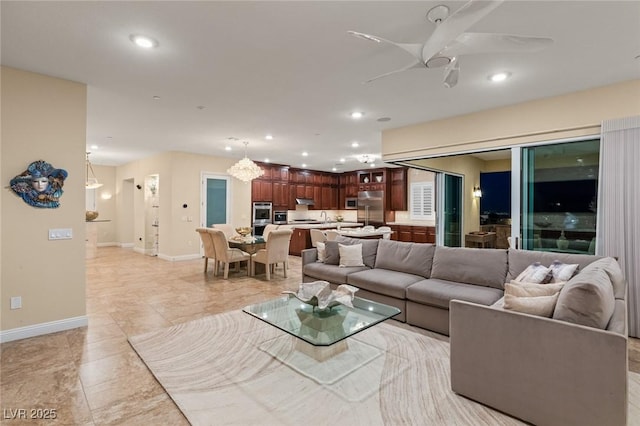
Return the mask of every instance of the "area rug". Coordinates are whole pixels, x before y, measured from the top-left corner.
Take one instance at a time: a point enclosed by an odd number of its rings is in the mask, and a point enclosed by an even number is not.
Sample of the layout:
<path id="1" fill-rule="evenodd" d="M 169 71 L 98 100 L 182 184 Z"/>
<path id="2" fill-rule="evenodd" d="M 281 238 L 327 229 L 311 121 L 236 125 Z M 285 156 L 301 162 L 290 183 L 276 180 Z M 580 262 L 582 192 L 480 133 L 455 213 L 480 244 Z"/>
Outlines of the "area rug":
<path id="1" fill-rule="evenodd" d="M 328 424 L 375 425 L 417 424 L 424 425 L 509 425 L 524 424 L 517 420 L 451 392 L 449 377 L 449 343 L 445 340 L 418 333 L 388 323 L 379 324 L 348 339 L 334 349 L 335 353 L 319 357 L 302 348 L 298 339 L 240 311 L 211 316 L 130 338 L 130 343 L 192 425 L 324 425 Z M 639 396 L 640 382 L 638 375 L 630 373 L 630 402 Z M 638 404 L 630 403 L 630 424 L 637 423 Z"/>

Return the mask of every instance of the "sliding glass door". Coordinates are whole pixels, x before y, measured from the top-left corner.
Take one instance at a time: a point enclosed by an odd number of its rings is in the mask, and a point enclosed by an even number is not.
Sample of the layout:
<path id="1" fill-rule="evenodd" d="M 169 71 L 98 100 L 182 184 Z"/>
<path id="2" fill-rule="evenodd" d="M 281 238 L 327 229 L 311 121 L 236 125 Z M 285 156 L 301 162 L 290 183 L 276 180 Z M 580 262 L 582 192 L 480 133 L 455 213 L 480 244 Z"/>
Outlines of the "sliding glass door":
<path id="1" fill-rule="evenodd" d="M 463 226 L 463 212 L 464 210 L 462 192 L 463 194 L 463 179 L 461 176 L 445 173 L 437 173 L 436 177 L 437 187 L 437 206 L 436 215 L 437 219 L 436 240 L 436 244 L 452 247 L 460 247 L 462 244 Z"/>
<path id="2" fill-rule="evenodd" d="M 599 154 L 600 141 L 596 139 L 584 141 L 561 143 L 521 148 L 521 225 L 521 249 L 530 250 L 575 253 L 595 253 L 595 248 Z"/>

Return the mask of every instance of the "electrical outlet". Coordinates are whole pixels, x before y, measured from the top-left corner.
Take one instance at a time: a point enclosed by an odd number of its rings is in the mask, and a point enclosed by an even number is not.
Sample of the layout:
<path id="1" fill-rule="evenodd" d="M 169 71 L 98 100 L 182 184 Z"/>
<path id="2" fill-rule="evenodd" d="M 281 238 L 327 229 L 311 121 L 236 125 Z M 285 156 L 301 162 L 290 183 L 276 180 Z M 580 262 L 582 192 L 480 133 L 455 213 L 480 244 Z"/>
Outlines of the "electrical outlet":
<path id="1" fill-rule="evenodd" d="M 10 300 L 10 309 L 21 309 L 22 307 L 22 303 L 21 296 L 17 296 L 15 297 L 11 297 Z"/>
<path id="2" fill-rule="evenodd" d="M 54 229 L 49 229 L 48 234 L 48 239 L 51 240 L 57 240 L 72 239 L 73 237 L 73 233 L 71 228 L 58 228 Z"/>

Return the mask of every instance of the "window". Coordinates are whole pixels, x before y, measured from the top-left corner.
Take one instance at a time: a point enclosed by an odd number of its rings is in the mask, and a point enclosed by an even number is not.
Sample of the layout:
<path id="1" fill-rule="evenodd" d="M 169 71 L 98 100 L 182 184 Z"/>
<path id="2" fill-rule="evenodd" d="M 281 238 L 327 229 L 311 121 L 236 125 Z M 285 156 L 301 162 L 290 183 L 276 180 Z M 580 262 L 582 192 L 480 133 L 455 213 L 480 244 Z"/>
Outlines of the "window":
<path id="1" fill-rule="evenodd" d="M 417 220 L 431 220 L 435 219 L 434 210 L 434 197 L 433 182 L 416 182 L 411 184 L 410 197 L 410 218 Z"/>

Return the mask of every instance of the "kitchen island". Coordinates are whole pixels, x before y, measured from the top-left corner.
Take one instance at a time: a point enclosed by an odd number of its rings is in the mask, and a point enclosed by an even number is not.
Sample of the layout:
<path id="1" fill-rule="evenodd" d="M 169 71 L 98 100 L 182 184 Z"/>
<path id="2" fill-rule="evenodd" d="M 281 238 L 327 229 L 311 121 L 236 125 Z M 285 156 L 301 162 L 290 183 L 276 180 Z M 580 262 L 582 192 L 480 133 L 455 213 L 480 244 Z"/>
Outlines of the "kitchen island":
<path id="1" fill-rule="evenodd" d="M 325 230 L 330 229 L 345 228 L 352 228 L 364 226 L 362 223 L 355 222 L 319 221 L 311 220 L 309 221 L 295 221 L 280 225 L 278 229 L 292 229 L 293 232 L 289 250 L 289 254 L 299 256 L 301 255 L 302 250 L 313 247 L 311 246 L 310 229 L 321 229 Z"/>

